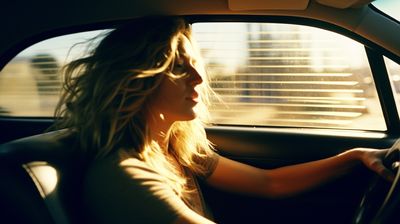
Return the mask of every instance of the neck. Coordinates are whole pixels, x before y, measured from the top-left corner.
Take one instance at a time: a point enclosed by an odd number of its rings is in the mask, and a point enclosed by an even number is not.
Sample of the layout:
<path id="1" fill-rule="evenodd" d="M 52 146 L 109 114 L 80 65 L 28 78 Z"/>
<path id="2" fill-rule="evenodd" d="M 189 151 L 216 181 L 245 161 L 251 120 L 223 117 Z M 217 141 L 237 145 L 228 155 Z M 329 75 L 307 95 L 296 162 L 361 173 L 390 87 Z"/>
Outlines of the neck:
<path id="1" fill-rule="evenodd" d="M 170 133 L 173 122 L 166 120 L 162 114 L 151 115 L 149 121 L 149 126 L 151 138 L 151 140 L 156 141 L 159 145 L 166 153 L 168 152 L 169 138 Z"/>

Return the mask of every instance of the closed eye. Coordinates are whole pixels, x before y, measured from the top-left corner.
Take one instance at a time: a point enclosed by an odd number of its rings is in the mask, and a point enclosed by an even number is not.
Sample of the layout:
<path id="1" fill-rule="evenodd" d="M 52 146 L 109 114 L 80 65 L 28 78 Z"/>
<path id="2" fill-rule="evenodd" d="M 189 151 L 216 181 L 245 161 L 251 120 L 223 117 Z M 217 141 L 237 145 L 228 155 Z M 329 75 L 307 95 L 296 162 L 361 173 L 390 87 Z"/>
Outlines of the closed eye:
<path id="1" fill-rule="evenodd" d="M 186 72 L 186 64 L 184 59 L 180 58 L 178 58 L 175 62 L 173 67 L 172 72 L 175 75 L 181 75 Z"/>

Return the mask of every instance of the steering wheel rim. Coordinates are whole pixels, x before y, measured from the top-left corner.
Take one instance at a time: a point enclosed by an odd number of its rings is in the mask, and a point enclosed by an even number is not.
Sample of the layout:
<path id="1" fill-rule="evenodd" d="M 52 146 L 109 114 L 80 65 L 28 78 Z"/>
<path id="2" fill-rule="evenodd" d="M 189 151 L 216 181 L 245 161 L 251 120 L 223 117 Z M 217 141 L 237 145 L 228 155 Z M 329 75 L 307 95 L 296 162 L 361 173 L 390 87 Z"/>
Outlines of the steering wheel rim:
<path id="1" fill-rule="evenodd" d="M 353 222 L 354 224 L 379 223 L 385 223 L 392 216 L 393 212 L 396 207 L 400 202 L 400 171 L 399 167 L 400 163 L 400 139 L 398 139 L 393 145 L 386 155 L 382 163 L 388 168 L 395 172 L 395 180 L 391 183 L 385 180 L 377 174 L 374 176 L 362 198 L 360 205 L 357 210 Z M 382 195 L 382 191 L 386 192 L 383 197 L 379 198 L 379 195 Z"/>

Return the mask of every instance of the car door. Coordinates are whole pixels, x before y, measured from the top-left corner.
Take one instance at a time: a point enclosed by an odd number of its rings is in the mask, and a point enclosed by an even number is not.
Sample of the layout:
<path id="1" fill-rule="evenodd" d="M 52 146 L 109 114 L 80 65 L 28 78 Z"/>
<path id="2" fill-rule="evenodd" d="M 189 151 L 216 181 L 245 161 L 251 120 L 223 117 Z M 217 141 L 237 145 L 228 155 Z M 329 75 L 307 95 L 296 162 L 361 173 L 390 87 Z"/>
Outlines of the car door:
<path id="1" fill-rule="evenodd" d="M 211 107 L 214 123 L 208 130 L 209 137 L 220 154 L 248 164 L 267 169 L 329 157 L 355 147 L 385 148 L 390 146 L 398 136 L 398 115 L 380 47 L 368 44 L 353 34 L 344 32 L 332 25 L 310 20 L 282 17 L 267 19 L 259 17 L 233 22 L 231 18 L 217 18 L 218 23 L 194 24 L 195 33 L 204 57 L 207 69 L 211 77 L 212 86 L 219 96 Z M 266 199 L 226 193 L 204 186 L 205 195 L 218 221 L 227 223 L 351 223 L 354 215 L 368 184 L 371 174 L 367 169 L 360 168 L 352 173 L 303 194 L 281 199 Z"/>
<path id="2" fill-rule="evenodd" d="M 395 84 L 388 74 L 390 63 L 396 69 L 400 60 L 381 47 L 353 33 L 328 23 L 310 19 L 282 16 L 267 17 L 263 16 L 189 16 L 210 80 L 211 85 L 216 94 L 212 96 L 211 118 L 207 133 L 217 152 L 222 155 L 254 166 L 270 169 L 329 157 L 355 147 L 387 148 L 398 138 L 399 128 L 398 114 L 394 99 L 396 95 L 391 86 Z M 57 101 L 57 92 L 62 82 L 57 72 L 64 62 L 70 48 L 83 37 L 93 37 L 102 31 L 87 32 L 46 40 L 23 51 L 4 67 L 0 74 L 0 128 L 2 132 L 0 143 L 43 132 L 52 124 L 52 111 Z M 202 184 L 203 194 L 218 223 L 350 223 L 372 174 L 361 167 L 338 179 L 302 194 L 278 199 L 260 198 L 223 192 Z M 64 43 L 63 47 L 54 48 L 55 44 Z M 78 52 L 83 51 L 84 47 L 73 48 Z"/>

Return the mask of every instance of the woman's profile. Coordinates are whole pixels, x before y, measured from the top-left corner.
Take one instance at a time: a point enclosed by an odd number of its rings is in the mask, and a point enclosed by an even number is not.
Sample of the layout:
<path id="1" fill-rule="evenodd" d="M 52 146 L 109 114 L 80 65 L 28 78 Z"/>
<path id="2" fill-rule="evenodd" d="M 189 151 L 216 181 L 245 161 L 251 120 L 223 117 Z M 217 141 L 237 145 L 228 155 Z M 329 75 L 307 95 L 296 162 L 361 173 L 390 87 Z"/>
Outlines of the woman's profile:
<path id="1" fill-rule="evenodd" d="M 348 172 L 360 162 L 388 179 L 392 179 L 392 174 L 381 163 L 386 151 L 360 148 L 350 150 L 331 158 L 269 170 L 260 169 L 222 157 L 213 148 L 206 135 L 208 96 L 212 94 L 199 52 L 191 35 L 190 25 L 181 17 L 141 17 L 119 27 L 107 34 L 87 56 L 71 62 L 64 69 L 64 91 L 56 112 L 59 127 L 67 127 L 77 133 L 80 141 L 81 147 L 92 159 L 85 181 L 84 201 L 94 221 L 98 223 L 212 223 L 212 218 L 204 203 L 197 181 L 199 177 L 212 186 L 228 191 L 266 197 L 284 197 L 294 195 L 311 189 Z"/>

